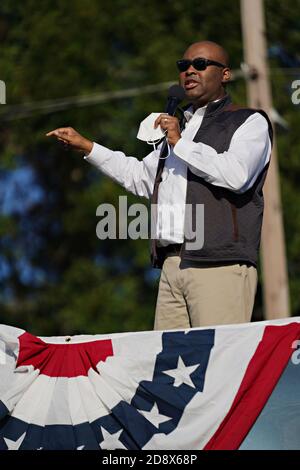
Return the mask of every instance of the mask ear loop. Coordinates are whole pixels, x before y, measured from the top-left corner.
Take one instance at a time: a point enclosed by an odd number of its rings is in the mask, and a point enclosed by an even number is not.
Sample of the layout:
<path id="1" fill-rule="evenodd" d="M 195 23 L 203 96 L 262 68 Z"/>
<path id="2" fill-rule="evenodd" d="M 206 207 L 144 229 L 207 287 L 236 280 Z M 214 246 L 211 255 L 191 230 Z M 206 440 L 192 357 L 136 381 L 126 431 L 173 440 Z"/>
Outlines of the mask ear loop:
<path id="1" fill-rule="evenodd" d="M 152 145 L 154 149 L 155 152 L 157 150 L 156 146 L 161 140 L 162 139 L 157 139 L 153 141 L 147 141 L 145 142 L 149 145 Z"/>
<path id="2" fill-rule="evenodd" d="M 167 143 L 168 149 L 168 155 L 167 153 L 166 157 L 161 157 L 158 159 L 162 160 L 166 159 L 170 156 L 171 152 L 171 145 L 170 147 L 169 143 Z"/>
<path id="3" fill-rule="evenodd" d="M 154 141 L 147 141 L 147 144 L 152 145 L 153 145 L 154 151 L 156 151 L 157 150 L 156 145 L 157 144 L 163 140 L 161 138 Z M 171 152 L 171 148 L 169 144 L 170 143 L 167 143 L 168 149 L 168 153 L 166 157 L 160 157 L 160 160 L 166 159 L 170 156 Z M 167 130 L 165 130 L 163 131 L 165 135 L 167 134 Z"/>

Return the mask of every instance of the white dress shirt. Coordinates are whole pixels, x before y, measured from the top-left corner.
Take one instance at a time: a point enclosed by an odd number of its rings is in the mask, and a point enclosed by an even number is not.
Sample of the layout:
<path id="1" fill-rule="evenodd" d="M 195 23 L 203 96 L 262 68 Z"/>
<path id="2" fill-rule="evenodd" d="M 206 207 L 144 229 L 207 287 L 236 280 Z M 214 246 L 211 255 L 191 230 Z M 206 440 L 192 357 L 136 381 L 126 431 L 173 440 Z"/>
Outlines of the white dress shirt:
<path id="1" fill-rule="evenodd" d="M 193 115 L 189 110 L 184 113 L 188 120 L 179 140 L 166 160 L 158 193 L 158 213 L 156 231 L 156 236 L 160 244 L 165 245 L 172 243 L 182 243 L 184 234 L 184 221 L 187 179 L 187 166 L 195 173 L 211 184 L 223 187 L 237 193 L 242 193 L 246 191 L 252 186 L 270 158 L 271 148 L 267 120 L 259 113 L 254 113 L 234 132 L 228 151 L 219 154 L 211 146 L 198 142 L 193 142 L 194 137 L 202 122 L 206 107 L 197 109 Z M 148 198 L 152 195 L 157 168 L 160 149 L 155 150 L 149 154 L 141 161 L 133 157 L 127 156 L 121 151 L 113 151 L 94 142 L 91 153 L 84 157 L 87 161 L 134 194 Z"/>

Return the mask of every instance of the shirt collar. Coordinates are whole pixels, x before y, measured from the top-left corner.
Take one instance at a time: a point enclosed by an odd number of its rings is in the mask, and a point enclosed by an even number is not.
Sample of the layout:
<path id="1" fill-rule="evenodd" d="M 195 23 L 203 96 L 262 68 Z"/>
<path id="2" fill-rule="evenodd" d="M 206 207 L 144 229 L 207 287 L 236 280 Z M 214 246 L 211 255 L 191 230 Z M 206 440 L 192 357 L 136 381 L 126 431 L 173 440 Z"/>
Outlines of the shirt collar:
<path id="1" fill-rule="evenodd" d="M 186 122 L 190 122 L 188 121 L 195 115 L 204 116 L 207 105 L 204 106 L 199 108 L 194 112 L 193 110 L 193 106 L 192 105 L 184 111 L 184 116 L 186 120 Z"/>
<path id="2" fill-rule="evenodd" d="M 231 102 L 229 95 L 225 95 L 224 97 L 213 101 L 202 107 L 197 109 L 194 113 L 193 108 L 191 104 L 184 112 L 184 116 L 187 123 L 193 116 L 194 115 L 204 116 L 206 109 L 208 114 L 215 112 L 218 108 Z"/>

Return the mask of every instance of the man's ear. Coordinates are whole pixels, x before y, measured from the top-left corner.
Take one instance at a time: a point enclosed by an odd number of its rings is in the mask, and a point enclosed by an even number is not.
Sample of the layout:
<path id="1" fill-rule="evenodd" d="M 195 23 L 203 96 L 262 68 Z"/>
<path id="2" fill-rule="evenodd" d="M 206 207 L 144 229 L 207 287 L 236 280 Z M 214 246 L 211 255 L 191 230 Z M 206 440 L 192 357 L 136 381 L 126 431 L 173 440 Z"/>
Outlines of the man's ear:
<path id="1" fill-rule="evenodd" d="M 223 74 L 222 83 L 225 85 L 230 81 L 231 77 L 231 70 L 228 68 L 224 68 L 223 70 Z"/>

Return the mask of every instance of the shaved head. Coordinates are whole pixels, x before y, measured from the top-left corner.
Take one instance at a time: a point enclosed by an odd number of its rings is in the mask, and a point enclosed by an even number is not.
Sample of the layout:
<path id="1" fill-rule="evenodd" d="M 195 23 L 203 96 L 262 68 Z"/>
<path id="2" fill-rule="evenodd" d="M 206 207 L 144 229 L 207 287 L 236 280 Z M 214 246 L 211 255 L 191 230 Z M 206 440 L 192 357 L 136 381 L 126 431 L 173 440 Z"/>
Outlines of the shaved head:
<path id="1" fill-rule="evenodd" d="M 226 94 L 226 85 L 230 79 L 229 58 L 228 54 L 222 46 L 212 41 L 200 41 L 192 44 L 187 48 L 183 56 L 183 62 L 185 62 L 186 68 L 180 69 L 179 81 L 185 90 L 186 97 L 193 105 L 194 109 L 207 105 L 207 103 L 220 99 Z M 199 67 L 199 61 L 194 62 L 195 59 L 204 59 L 204 67 L 202 60 Z"/>
<path id="2" fill-rule="evenodd" d="M 202 41 L 196 42 L 190 45 L 186 51 L 184 57 L 188 52 L 190 53 L 194 51 L 198 51 L 202 50 L 205 51 L 204 57 L 208 59 L 215 60 L 222 63 L 227 67 L 229 67 L 229 56 L 226 50 L 220 45 L 214 42 L 206 40 L 208 41 Z"/>

